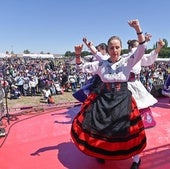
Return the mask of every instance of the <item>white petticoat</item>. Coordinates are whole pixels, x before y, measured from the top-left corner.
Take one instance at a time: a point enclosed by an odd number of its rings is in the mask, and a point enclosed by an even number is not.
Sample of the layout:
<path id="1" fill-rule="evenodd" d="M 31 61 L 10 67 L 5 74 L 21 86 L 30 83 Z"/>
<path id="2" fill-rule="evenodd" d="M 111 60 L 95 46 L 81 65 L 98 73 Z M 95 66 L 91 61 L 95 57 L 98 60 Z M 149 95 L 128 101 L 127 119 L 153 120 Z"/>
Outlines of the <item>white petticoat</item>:
<path id="1" fill-rule="evenodd" d="M 149 107 L 153 105 L 159 101 L 155 98 L 149 93 L 141 82 L 142 81 L 136 80 L 133 82 L 128 82 L 128 88 L 132 93 L 132 95 L 137 103 L 138 108 L 141 109 Z"/>

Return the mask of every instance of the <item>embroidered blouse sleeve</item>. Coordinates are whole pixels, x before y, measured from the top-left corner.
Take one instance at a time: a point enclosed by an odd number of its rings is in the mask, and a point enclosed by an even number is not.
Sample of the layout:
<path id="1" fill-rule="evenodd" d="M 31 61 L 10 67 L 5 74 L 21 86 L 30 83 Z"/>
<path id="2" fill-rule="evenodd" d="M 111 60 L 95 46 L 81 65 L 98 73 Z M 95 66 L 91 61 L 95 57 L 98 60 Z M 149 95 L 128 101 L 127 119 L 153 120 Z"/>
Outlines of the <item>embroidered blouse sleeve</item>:
<path id="1" fill-rule="evenodd" d="M 153 51 L 152 51 L 148 54 L 144 54 L 141 60 L 141 66 L 150 66 L 151 65 L 155 62 L 158 55 L 154 49 Z"/>
<path id="2" fill-rule="evenodd" d="M 100 61 L 103 60 L 103 55 L 99 52 L 98 52 L 93 56 L 97 59 L 96 60 Z"/>
<path id="3" fill-rule="evenodd" d="M 129 67 L 133 67 L 140 59 L 141 61 L 141 59 L 144 54 L 146 48 L 146 44 L 144 43 L 145 44 L 138 45 L 138 46 L 135 52 L 131 54 L 130 55 L 128 58 L 128 65 Z"/>
<path id="4" fill-rule="evenodd" d="M 95 61 L 93 62 L 89 62 L 82 65 L 82 71 L 88 73 L 97 73 L 99 66 L 99 61 Z"/>

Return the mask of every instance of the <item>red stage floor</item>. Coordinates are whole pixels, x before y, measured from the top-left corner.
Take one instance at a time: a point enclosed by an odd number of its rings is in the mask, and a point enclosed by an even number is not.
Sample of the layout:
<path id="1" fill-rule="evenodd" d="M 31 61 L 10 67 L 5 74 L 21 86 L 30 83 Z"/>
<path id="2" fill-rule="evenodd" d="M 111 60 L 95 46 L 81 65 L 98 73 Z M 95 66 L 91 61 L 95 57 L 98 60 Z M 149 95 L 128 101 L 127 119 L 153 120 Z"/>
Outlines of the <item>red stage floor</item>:
<path id="1" fill-rule="evenodd" d="M 129 169 L 131 165 L 131 159 L 120 161 L 108 161 L 104 164 L 100 164 L 93 158 L 83 154 L 73 145 L 70 135 L 70 129 L 71 123 L 75 115 L 78 111 L 80 107 L 78 106 L 71 106 L 68 108 L 64 108 L 60 110 L 57 108 L 52 109 L 48 108 L 44 111 L 40 109 L 35 111 L 29 112 L 24 111 L 20 112 L 10 112 L 11 114 L 10 124 L 8 124 L 5 118 L 4 121 L 7 133 L 6 137 L 0 137 L 0 169 Z M 170 169 L 170 107 L 169 98 L 159 98 L 159 102 L 152 108 L 153 114 L 157 123 L 156 127 L 151 128 L 146 130 L 148 141 L 147 147 L 141 155 L 142 157 L 142 161 L 140 169 Z"/>

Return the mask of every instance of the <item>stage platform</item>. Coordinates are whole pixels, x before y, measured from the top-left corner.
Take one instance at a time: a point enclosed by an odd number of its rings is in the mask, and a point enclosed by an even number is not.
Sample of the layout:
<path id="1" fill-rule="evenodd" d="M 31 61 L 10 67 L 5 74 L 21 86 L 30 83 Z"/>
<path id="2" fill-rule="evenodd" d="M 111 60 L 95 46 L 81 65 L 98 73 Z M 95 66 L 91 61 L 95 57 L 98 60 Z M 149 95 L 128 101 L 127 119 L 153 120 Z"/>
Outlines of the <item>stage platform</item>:
<path id="1" fill-rule="evenodd" d="M 131 159 L 119 161 L 108 161 L 104 164 L 99 164 L 95 158 L 87 156 L 82 153 L 76 148 L 71 139 L 70 132 L 71 123 L 80 108 L 80 103 L 75 105 L 73 104 L 62 106 L 54 106 L 43 108 L 38 108 L 13 110 L 13 112 L 9 112 L 10 116 L 8 120 L 4 117 L 3 122 L 3 126 L 6 132 L 6 135 L 0 137 L 0 169 L 129 169 L 131 165 Z M 152 107 L 153 115 L 157 123 L 155 127 L 146 130 L 147 138 L 147 146 L 141 155 L 142 162 L 140 168 L 141 169 L 170 169 L 170 107 L 169 98 L 158 98 L 159 101 L 156 105 Z"/>

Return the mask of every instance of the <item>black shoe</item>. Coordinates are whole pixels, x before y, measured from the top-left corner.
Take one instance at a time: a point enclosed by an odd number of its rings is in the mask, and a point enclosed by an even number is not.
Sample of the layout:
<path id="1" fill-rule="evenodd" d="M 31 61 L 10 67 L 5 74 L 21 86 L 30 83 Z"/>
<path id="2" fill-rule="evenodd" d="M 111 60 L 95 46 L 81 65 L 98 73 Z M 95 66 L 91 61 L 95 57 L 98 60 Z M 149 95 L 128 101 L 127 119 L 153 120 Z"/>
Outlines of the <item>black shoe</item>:
<path id="1" fill-rule="evenodd" d="M 130 169 L 138 169 L 141 162 L 141 158 L 138 163 L 134 162 L 133 161 L 132 165 Z"/>
<path id="2" fill-rule="evenodd" d="M 104 164 L 105 162 L 105 160 L 100 158 L 96 158 L 96 159 L 99 163 Z"/>

